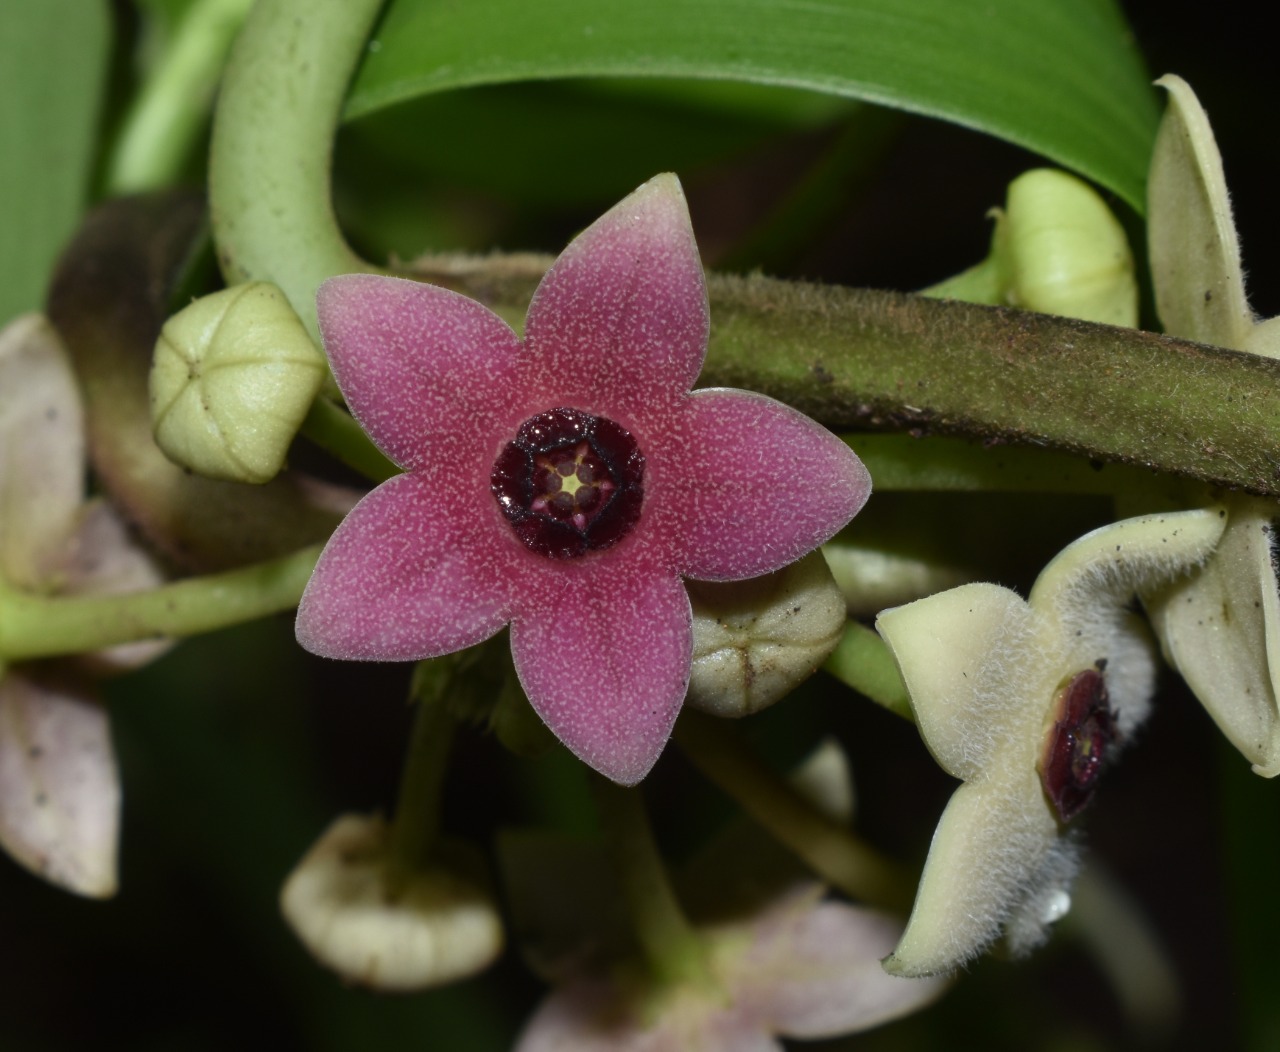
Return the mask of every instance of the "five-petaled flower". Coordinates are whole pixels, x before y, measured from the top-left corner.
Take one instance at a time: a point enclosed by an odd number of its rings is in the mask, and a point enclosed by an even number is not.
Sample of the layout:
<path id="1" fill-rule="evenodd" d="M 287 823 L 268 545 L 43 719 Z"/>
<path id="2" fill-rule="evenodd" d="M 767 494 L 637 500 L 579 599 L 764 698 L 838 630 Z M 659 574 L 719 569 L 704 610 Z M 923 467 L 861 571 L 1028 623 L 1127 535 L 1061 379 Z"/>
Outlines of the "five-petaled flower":
<path id="1" fill-rule="evenodd" d="M 400 279 L 354 274 L 327 281 L 317 297 L 320 326 L 334 375 L 352 413 L 383 451 L 406 471 L 368 494 L 328 543 L 300 605 L 296 633 L 305 648 L 330 657 L 373 660 L 419 660 L 477 644 L 509 624 L 516 672 L 537 713 L 578 757 L 615 781 L 634 784 L 648 772 L 667 739 L 689 683 L 692 615 L 682 579 L 736 580 L 776 570 L 825 541 L 862 507 L 871 486 L 864 466 L 835 436 L 792 409 L 756 393 L 717 389 L 689 391 L 701 370 L 709 332 L 707 298 L 699 256 L 679 182 L 668 174 L 646 183 L 575 239 L 544 278 L 530 305 L 523 340 L 479 303 L 446 290 Z"/>
<path id="2" fill-rule="evenodd" d="M 1155 656 L 1129 604 L 1135 593 L 1179 577 L 1209 556 L 1224 529 L 1223 511 L 1212 508 L 1130 519 L 1096 530 L 1068 546 L 1040 574 L 1026 602 L 1008 588 L 986 583 L 964 585 L 882 613 L 876 622 L 902 672 L 920 733 L 940 765 L 965 783 L 955 791 L 934 836 L 907 930 L 884 966 L 894 974 L 916 976 L 948 972 L 979 953 L 1004 929 L 1014 953 L 1027 951 L 1043 939 L 1046 925 L 1066 912 L 1076 867 L 1075 840 L 1060 834 L 1090 798 L 1109 755 L 1145 719 L 1157 671 Z"/>
<path id="3" fill-rule="evenodd" d="M 1234 492 L 1223 499 L 1229 517 L 1221 544 L 1199 572 L 1144 598 L 1155 629 L 1170 660 L 1220 728 L 1263 777 L 1280 775 L 1280 593 L 1273 553 L 1280 507 L 1276 502 Z M 1159 81 L 1169 92 L 1169 103 L 1153 155 L 1149 185 L 1149 230 L 1152 277 L 1158 312 L 1167 333 L 1186 339 L 1280 359 L 1280 317 L 1257 323 L 1247 300 L 1239 247 L 1220 156 L 1206 115 L 1187 83 L 1169 75 Z"/>
<path id="4" fill-rule="evenodd" d="M 801 885 L 780 896 L 749 917 L 703 929 L 698 933 L 707 952 L 711 981 L 705 985 L 660 985 L 640 974 L 613 967 L 579 975 L 553 992 L 531 1018 L 516 1047 L 519 1052 L 782 1052 L 777 1036 L 815 1039 L 863 1031 L 920 1009 L 940 995 L 944 985 L 934 980 L 909 980 L 885 974 L 879 963 L 900 931 L 900 921 L 883 914 L 823 898 L 820 885 Z"/>
<path id="5" fill-rule="evenodd" d="M 54 329 L 44 317 L 26 314 L 0 330 L 0 848 L 51 883 L 85 896 L 108 897 L 116 893 L 120 784 L 107 714 L 91 684 L 92 678 L 137 666 L 155 657 L 167 644 L 150 642 L 130 644 L 97 653 L 38 662 L 5 662 L 5 622 L 15 614 L 4 609 L 6 596 L 100 595 L 142 590 L 162 580 L 158 566 L 129 537 L 125 524 L 105 500 L 84 500 L 85 420 L 74 373 Z"/>

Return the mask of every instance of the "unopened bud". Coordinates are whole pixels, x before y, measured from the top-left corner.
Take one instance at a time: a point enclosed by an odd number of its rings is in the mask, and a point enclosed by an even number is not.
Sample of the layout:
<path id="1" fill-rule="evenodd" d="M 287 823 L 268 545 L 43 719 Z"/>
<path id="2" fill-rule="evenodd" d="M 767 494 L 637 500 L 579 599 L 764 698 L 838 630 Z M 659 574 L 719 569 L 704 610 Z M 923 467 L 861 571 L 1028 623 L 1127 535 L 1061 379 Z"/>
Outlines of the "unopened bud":
<path id="1" fill-rule="evenodd" d="M 289 446 L 327 374 L 325 360 L 281 291 L 270 283 L 258 282 L 235 286 L 202 298 L 168 319 L 157 342 L 150 378 L 151 415 L 156 442 L 172 461 L 210 478 L 265 484 L 281 470 Z"/>
<path id="2" fill-rule="evenodd" d="M 281 908 L 285 918 L 311 954 L 348 981 L 382 991 L 413 991 L 439 986 L 475 975 L 493 962 L 503 948 L 503 932 L 497 908 L 480 881 L 458 867 L 437 861 L 415 871 L 401 871 L 392 855 L 388 825 L 376 816 L 345 815 L 338 818 L 297 865 L 281 892 Z"/>
<path id="3" fill-rule="evenodd" d="M 1138 319 L 1137 289 L 1132 255 L 1122 227 L 1098 194 L 1081 179 L 1057 169 L 1034 169 L 1015 179 L 1009 186 L 1005 213 L 998 217 L 992 248 L 1003 283 L 1005 303 L 1031 310 L 1120 326 L 1135 327 Z"/>
<path id="4" fill-rule="evenodd" d="M 775 573 L 744 581 L 724 583 L 687 582 L 693 607 L 694 655 L 688 699 L 693 706 L 716 716 L 733 717 L 748 715 L 774 703 L 811 675 L 834 649 L 845 623 L 845 603 L 820 552 L 815 552 Z"/>

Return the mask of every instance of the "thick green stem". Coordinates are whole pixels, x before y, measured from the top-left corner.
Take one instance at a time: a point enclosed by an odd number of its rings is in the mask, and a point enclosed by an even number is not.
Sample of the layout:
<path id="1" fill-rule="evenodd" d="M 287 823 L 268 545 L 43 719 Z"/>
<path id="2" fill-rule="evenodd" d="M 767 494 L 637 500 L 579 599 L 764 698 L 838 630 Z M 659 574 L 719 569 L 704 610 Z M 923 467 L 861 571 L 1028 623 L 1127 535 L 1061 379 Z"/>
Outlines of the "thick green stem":
<path id="1" fill-rule="evenodd" d="M 727 723 L 686 708 L 676 727 L 676 741 L 703 774 L 739 803 L 746 813 L 798 856 L 819 876 L 853 897 L 879 905 L 904 908 L 909 905 L 914 886 L 910 876 L 857 839 L 849 831 L 819 811 L 787 781 L 750 751 Z"/>
<path id="2" fill-rule="evenodd" d="M 908 720 L 914 720 L 907 690 L 888 647 L 875 631 L 855 621 L 849 621 L 838 645 L 822 666 L 826 671 L 879 705 Z"/>
<path id="3" fill-rule="evenodd" d="M 1280 362 L 1140 332 L 1033 313 L 871 290 L 856 290 L 766 279 L 722 277 L 709 280 L 713 332 L 702 383 L 750 388 L 774 395 L 836 428 L 866 427 L 971 435 L 989 443 L 1037 445 L 1279 496 Z M 281 286 L 314 333 L 313 298 L 319 282 L 338 272 L 375 269 L 352 254 L 336 225 L 329 196 L 329 159 L 345 88 L 382 0 L 360 0 L 316 5 L 300 0 L 261 0 L 248 20 L 230 61 L 215 122 L 210 190 L 215 235 L 227 280 L 267 279 Z M 538 261 L 495 259 L 460 269 L 442 261 L 423 261 L 419 275 L 471 293 L 505 313 L 526 304 Z"/>
<path id="4" fill-rule="evenodd" d="M 43 597 L 0 588 L 0 655 L 10 662 L 89 652 L 140 640 L 181 637 L 212 631 L 289 609 L 297 604 L 320 552 L 318 544 L 282 558 L 223 573 L 187 579 L 145 591 L 115 595 Z"/>
<path id="5" fill-rule="evenodd" d="M 595 775 L 592 780 L 601 823 L 623 891 L 636 936 L 647 961 L 659 983 L 706 983 L 708 975 L 703 944 L 680 908 L 654 840 L 639 788 L 623 788 Z"/>
<path id="6" fill-rule="evenodd" d="M 403 772 L 396 810 L 390 833 L 390 851 L 394 867 L 403 874 L 418 872 L 423 866 L 439 834 L 441 795 L 456 723 L 446 698 L 440 697 L 419 697 L 416 702 L 416 714 Z"/>
<path id="7" fill-rule="evenodd" d="M 106 187 L 109 194 L 126 194 L 168 187 L 181 173 L 207 117 L 230 44 L 254 0 L 197 0 L 182 17 L 167 48 L 128 113 L 108 167 Z"/>
<path id="8" fill-rule="evenodd" d="M 337 226 L 330 195 L 330 163 L 333 141 L 348 82 L 360 59 L 383 0 L 257 0 L 235 45 L 225 74 L 215 116 L 210 165 L 210 207 L 218 257 L 228 284 L 261 279 L 278 284 L 315 336 L 315 294 L 320 282 L 337 273 L 374 270 L 350 249 Z"/>

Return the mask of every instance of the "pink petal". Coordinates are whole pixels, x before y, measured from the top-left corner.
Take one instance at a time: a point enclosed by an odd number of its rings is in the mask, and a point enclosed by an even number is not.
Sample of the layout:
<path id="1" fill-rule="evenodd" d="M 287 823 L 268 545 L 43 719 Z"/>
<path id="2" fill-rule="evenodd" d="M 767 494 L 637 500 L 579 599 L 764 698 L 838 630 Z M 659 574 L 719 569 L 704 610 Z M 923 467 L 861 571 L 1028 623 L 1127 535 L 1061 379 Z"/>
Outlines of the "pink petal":
<path id="1" fill-rule="evenodd" d="M 511 632 L 512 651 L 518 676 L 535 710 L 558 738 L 586 764 L 622 785 L 635 784 L 646 775 L 665 745 L 687 690 L 692 658 L 692 613 L 683 582 L 656 556 L 631 543 L 626 551 L 613 551 L 570 563 L 554 564 L 530 555 L 528 576 L 521 580 Z"/>
<path id="2" fill-rule="evenodd" d="M 511 417 L 516 388 L 514 377 L 519 340 L 505 323 L 481 304 L 448 290 L 408 280 L 363 274 L 335 276 L 320 287 L 317 297 L 319 323 L 334 376 L 353 415 L 385 454 L 402 467 L 413 469 L 428 459 L 448 459 L 459 446 L 477 443 L 476 422 L 491 424 L 504 436 L 522 421 Z"/>
<path id="3" fill-rule="evenodd" d="M 84 417 L 74 373 L 56 332 L 44 317 L 32 314 L 16 318 L 0 331 L 0 576 L 16 587 L 38 589 L 45 585 L 72 531 L 84 491 Z"/>
<path id="4" fill-rule="evenodd" d="M 738 998 L 754 1005 L 770 1031 L 794 1038 L 831 1037 L 867 1029 L 920 1009 L 940 995 L 946 984 L 939 980 L 902 979 L 885 973 L 879 960 L 891 952 L 902 930 L 901 922 L 887 915 L 833 901 L 807 903 L 800 898 L 763 916 L 755 926 L 755 943 L 735 969 L 741 975 Z"/>
<path id="5" fill-rule="evenodd" d="M 416 660 L 445 654 L 479 643 L 496 633 L 508 619 L 508 603 L 503 560 L 519 545 L 502 522 L 487 488 L 478 493 L 488 505 L 475 517 L 460 517 L 429 472 L 396 476 L 367 495 L 342 522 L 324 550 L 299 605 L 295 634 L 303 647 L 322 656 L 358 660 Z"/>
<path id="6" fill-rule="evenodd" d="M 528 313 L 523 361 L 530 389 L 543 395 L 550 405 L 567 405 L 593 412 L 638 415 L 689 390 L 701 369 L 709 331 L 707 300 L 701 264 L 679 180 L 668 174 L 651 179 L 595 222 L 566 248 L 537 289 Z"/>
<path id="7" fill-rule="evenodd" d="M 860 460 L 842 441 L 803 414 L 766 396 L 746 391 L 707 389 L 691 395 L 680 436 L 669 455 L 654 468 L 650 508 L 664 519 L 663 532 L 672 531 L 683 549 L 682 574 L 696 579 L 737 580 L 773 571 L 792 562 L 830 538 L 860 510 L 870 494 L 871 478 Z"/>
<path id="8" fill-rule="evenodd" d="M 113 896 L 117 887 L 117 849 L 120 803 L 119 779 L 105 709 L 78 687 L 35 680 L 11 670 L 0 682 L 0 845 L 25 867 L 54 884 L 81 895 L 102 898 Z"/>
<path id="9" fill-rule="evenodd" d="M 718 990 L 672 990 L 665 1004 L 658 1001 L 656 991 L 639 990 L 632 984 L 622 984 L 615 978 L 584 975 L 553 991 L 533 1014 L 517 1042 L 515 1052 L 723 1052 L 782 1052 L 782 1046 L 754 1022 L 749 1006 L 727 1003 Z"/>

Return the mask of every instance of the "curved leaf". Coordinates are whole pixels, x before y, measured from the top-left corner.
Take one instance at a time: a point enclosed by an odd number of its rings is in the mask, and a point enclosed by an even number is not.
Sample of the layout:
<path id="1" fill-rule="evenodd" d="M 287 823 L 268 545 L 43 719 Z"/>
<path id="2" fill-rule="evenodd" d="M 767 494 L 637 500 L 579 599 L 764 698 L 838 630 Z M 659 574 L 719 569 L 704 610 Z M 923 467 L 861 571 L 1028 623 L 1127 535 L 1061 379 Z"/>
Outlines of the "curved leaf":
<path id="1" fill-rule="evenodd" d="M 956 122 L 1034 150 L 1101 183 L 1142 211 L 1146 170 L 1157 123 L 1156 98 L 1113 0 L 986 0 L 981 5 L 942 0 L 629 0 L 603 5 L 596 0 L 480 0 L 462 5 L 423 0 L 393 0 L 381 22 L 348 100 L 347 117 L 356 117 L 420 94 L 481 84 L 585 76 L 639 76 L 723 79 L 796 87 L 862 99 Z"/>

